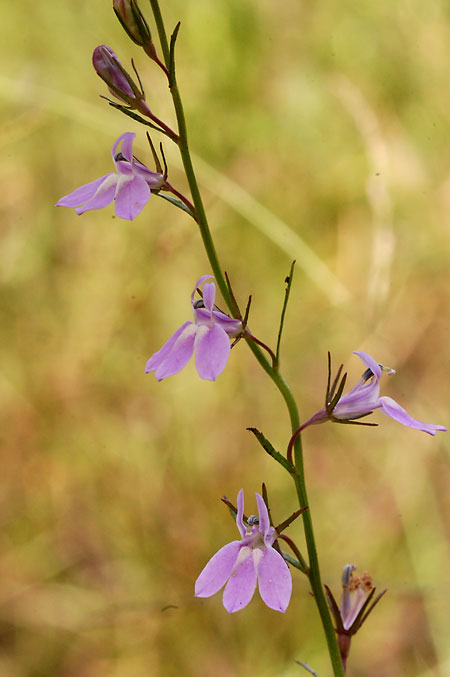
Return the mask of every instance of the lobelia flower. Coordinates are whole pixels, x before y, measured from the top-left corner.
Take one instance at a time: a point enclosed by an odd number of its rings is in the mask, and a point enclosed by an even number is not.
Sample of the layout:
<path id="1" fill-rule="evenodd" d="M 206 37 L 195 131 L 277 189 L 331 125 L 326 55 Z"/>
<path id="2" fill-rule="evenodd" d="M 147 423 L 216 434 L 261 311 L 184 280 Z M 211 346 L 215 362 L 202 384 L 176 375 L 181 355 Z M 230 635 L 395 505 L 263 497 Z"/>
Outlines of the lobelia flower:
<path id="1" fill-rule="evenodd" d="M 434 436 L 437 431 L 447 431 L 445 427 L 438 425 L 424 423 L 410 416 L 396 401 L 389 397 L 379 395 L 380 389 L 379 382 L 384 371 L 390 374 L 395 374 L 395 370 L 383 366 L 378 363 L 368 354 L 362 351 L 355 351 L 367 368 L 358 383 L 347 393 L 339 397 L 336 403 L 323 409 L 318 412 L 301 427 L 305 428 L 309 425 L 330 420 L 337 422 L 350 422 L 368 415 L 378 408 L 391 418 L 408 427 L 420 430 Z M 327 400 L 333 399 L 327 392 Z M 331 404 L 328 400 L 327 406 Z"/>
<path id="2" fill-rule="evenodd" d="M 160 350 L 153 354 L 147 362 L 145 369 L 146 373 L 154 371 L 158 381 L 177 373 L 189 362 L 195 349 L 195 362 L 197 371 L 200 377 L 206 380 L 214 381 L 226 366 L 230 351 L 230 338 L 239 335 L 242 330 L 242 324 L 240 320 L 233 319 L 219 310 L 214 304 L 216 292 L 215 283 L 205 283 L 203 289 L 203 298 L 194 302 L 194 296 L 198 287 L 214 276 L 204 274 L 196 283 L 191 296 L 191 304 L 195 322 L 187 321 L 173 334 Z"/>
<path id="3" fill-rule="evenodd" d="M 157 190 L 163 186 L 165 179 L 162 174 L 152 172 L 134 157 L 132 147 L 135 133 L 124 133 L 113 144 L 111 151 L 116 172 L 105 175 L 94 181 L 84 185 L 59 200 L 55 205 L 59 206 L 76 207 L 75 212 L 80 215 L 89 210 L 99 209 L 109 205 L 114 199 L 116 215 L 120 218 L 132 220 L 139 214 L 150 198 L 152 189 Z M 117 149 L 122 144 L 120 153 Z"/>
<path id="4" fill-rule="evenodd" d="M 357 567 L 353 564 L 349 564 L 344 567 L 342 575 L 342 594 L 339 606 L 329 587 L 325 585 L 327 601 L 336 625 L 336 632 L 338 636 L 338 643 L 344 668 L 349 654 L 352 636 L 359 630 L 363 623 L 386 592 L 386 588 L 373 600 L 376 589 L 372 584 L 372 579 L 366 571 L 359 577 L 352 575 Z"/>
<path id="5" fill-rule="evenodd" d="M 270 526 L 268 511 L 261 494 L 256 493 L 259 517 L 251 516 L 248 521 L 250 532 L 246 527 L 243 520 L 244 502 L 244 493 L 242 489 L 238 492 L 236 523 L 241 535 L 241 540 L 234 541 L 221 548 L 209 561 L 197 579 L 195 586 L 195 597 L 211 597 L 226 584 L 223 595 L 223 604 L 228 613 L 233 613 L 245 607 L 252 599 L 257 583 L 262 600 L 269 608 L 285 613 L 290 600 L 292 589 L 292 578 L 288 567 L 283 558 L 272 546 L 277 536 L 276 530 Z"/>

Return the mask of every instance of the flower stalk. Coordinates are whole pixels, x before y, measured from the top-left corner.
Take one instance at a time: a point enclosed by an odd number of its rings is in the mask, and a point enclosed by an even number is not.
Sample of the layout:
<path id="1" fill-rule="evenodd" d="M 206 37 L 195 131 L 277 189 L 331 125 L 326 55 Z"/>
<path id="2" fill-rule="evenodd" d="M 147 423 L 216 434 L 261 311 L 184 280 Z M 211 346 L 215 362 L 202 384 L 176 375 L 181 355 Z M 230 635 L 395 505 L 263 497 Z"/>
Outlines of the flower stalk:
<path id="1" fill-rule="evenodd" d="M 190 191 L 203 243 L 215 278 L 221 293 L 231 313 L 235 313 L 234 304 L 225 279 L 211 234 L 193 166 L 189 148 L 187 129 L 182 102 L 176 79 L 173 57 L 170 50 L 158 0 L 149 0 L 152 9 L 166 66 L 171 72 L 170 90 L 178 124 L 178 145 Z M 343 677 L 344 673 L 336 637 L 323 589 L 310 509 L 303 511 L 302 516 L 309 561 L 309 578 L 313 594 L 317 605 L 326 639 L 334 676 Z M 257 344 L 246 338 L 247 343 L 258 362 L 274 383 L 282 395 L 288 410 L 293 434 L 300 426 L 300 419 L 296 403 L 291 390 L 278 368 L 274 368 Z M 295 470 L 293 477 L 300 508 L 309 507 L 305 480 L 301 440 L 300 435 L 295 439 L 294 448 Z"/>

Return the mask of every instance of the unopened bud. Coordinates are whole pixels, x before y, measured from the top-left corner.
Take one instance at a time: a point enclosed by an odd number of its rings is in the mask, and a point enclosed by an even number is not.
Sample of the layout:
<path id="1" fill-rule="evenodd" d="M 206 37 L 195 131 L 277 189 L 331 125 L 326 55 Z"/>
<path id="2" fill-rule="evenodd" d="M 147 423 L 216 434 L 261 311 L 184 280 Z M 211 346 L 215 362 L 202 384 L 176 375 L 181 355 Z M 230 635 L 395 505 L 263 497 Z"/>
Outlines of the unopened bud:
<path id="1" fill-rule="evenodd" d="M 113 9 L 119 21 L 131 40 L 140 46 L 144 46 L 151 41 L 151 34 L 147 23 L 139 8 L 136 0 L 113 0 Z"/>
<path id="2" fill-rule="evenodd" d="M 105 45 L 100 45 L 94 50 L 92 59 L 94 68 L 101 79 L 103 79 L 112 95 L 133 107 L 137 107 L 137 103 L 143 99 L 143 94 L 138 88 L 131 77 L 124 69 L 116 54 L 112 49 Z"/>

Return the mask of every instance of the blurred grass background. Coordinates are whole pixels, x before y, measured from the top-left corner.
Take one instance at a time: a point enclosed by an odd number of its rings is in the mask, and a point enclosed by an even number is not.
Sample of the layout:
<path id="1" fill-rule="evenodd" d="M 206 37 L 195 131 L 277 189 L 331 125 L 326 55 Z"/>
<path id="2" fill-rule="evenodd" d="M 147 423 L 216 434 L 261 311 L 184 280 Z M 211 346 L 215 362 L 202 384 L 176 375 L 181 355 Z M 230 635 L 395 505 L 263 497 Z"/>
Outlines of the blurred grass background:
<path id="1" fill-rule="evenodd" d="M 138 131 L 137 154 L 151 166 L 143 131 L 97 98 L 105 89 L 89 64 L 93 47 L 106 42 L 127 65 L 133 55 L 153 110 L 170 123 L 173 117 L 165 84 L 154 66 L 125 37 L 108 2 L 40 3 L 25 0 L 2 7 L 1 124 L 1 351 L 0 402 L 2 423 L 0 569 L 0 677 L 286 676 L 306 674 L 292 659 L 307 661 L 323 677 L 330 673 L 319 622 L 305 581 L 294 573 L 294 596 L 285 616 L 268 610 L 257 596 L 244 611 L 229 617 L 219 595 L 203 601 L 193 598 L 193 582 L 211 554 L 238 534 L 219 498 L 245 488 L 247 513 L 255 511 L 254 492 L 266 481 L 276 522 L 297 508 L 290 481 L 244 429 L 252 424 L 284 450 L 290 430 L 281 399 L 242 342 L 233 352 L 228 367 L 216 384 L 200 381 L 192 365 L 162 384 L 143 372 L 145 361 L 190 314 L 189 295 L 196 278 L 210 271 L 197 232 L 186 216 L 155 196 L 134 223 L 117 220 L 112 207 L 82 215 L 52 206 L 61 196 L 111 170 L 110 147 L 122 131 Z M 183 22 L 178 44 L 178 71 L 196 163 L 217 245 L 241 304 L 253 293 L 252 331 L 274 345 L 289 261 L 298 259 L 283 345 L 283 369 L 296 394 L 304 419 L 323 405 L 327 349 L 349 369 L 349 384 L 359 377 L 362 367 L 351 351 L 362 348 L 398 371 L 382 388 L 421 420 L 448 425 L 450 187 L 448 70 L 450 35 L 450 5 L 444 0 L 314 2 L 253 0 L 170 0 L 163 8 L 169 26 Z M 306 470 L 324 581 L 338 593 L 342 565 L 352 561 L 390 591 L 353 643 L 349 672 L 352 677 L 450 676 L 449 449 L 447 436 L 428 437 L 376 414 L 379 428 L 322 425 L 305 432 Z M 171 181 L 180 189 L 186 188 L 176 151 L 165 142 Z M 302 546 L 301 524 L 294 525 L 289 534 Z"/>

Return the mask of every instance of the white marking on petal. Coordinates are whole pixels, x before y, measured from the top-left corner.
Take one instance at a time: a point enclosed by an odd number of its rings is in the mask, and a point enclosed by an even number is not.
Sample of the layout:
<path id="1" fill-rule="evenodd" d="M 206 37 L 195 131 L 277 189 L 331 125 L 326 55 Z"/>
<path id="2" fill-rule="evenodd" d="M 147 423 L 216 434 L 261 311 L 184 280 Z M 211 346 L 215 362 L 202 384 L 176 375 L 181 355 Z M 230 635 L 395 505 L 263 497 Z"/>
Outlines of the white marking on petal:
<path id="1" fill-rule="evenodd" d="M 263 554 L 263 550 L 259 548 L 254 548 L 252 551 L 253 560 L 256 570 L 258 569 L 258 566 L 262 558 Z"/>
<path id="2" fill-rule="evenodd" d="M 238 566 L 250 556 L 252 552 L 251 548 L 245 546 L 240 549 L 240 550 L 237 558 L 233 567 L 233 569 L 231 573 L 231 576 L 236 576 L 237 574 L 236 570 Z"/>

